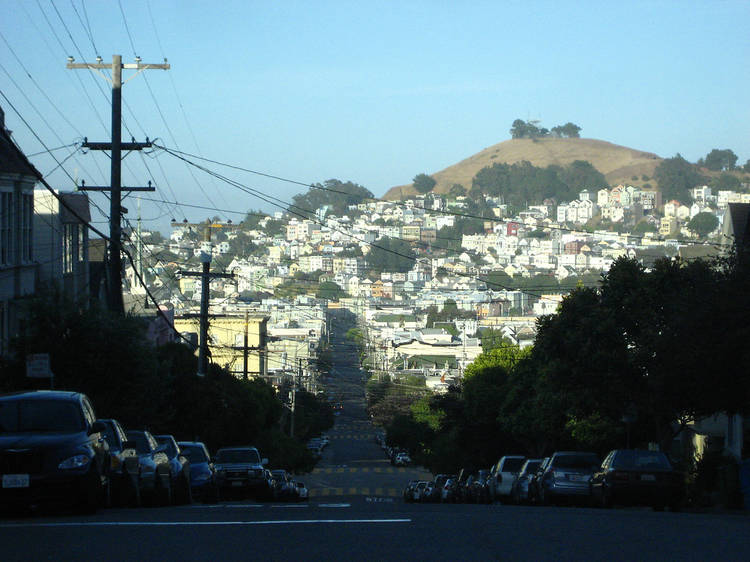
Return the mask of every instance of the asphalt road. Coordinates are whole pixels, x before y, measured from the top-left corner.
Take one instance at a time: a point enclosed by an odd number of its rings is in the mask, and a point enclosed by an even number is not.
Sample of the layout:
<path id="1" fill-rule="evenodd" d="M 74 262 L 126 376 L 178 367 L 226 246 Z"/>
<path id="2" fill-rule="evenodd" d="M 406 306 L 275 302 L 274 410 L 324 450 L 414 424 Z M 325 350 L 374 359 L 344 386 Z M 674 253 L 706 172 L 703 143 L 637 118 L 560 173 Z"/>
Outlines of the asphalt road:
<path id="1" fill-rule="evenodd" d="M 0 518 L 0 560 L 267 560 L 624 560 L 750 560 L 750 516 L 746 513 L 687 513 L 653 512 L 647 509 L 597 509 L 577 507 L 540 507 L 497 505 L 405 504 L 399 494 L 406 481 L 426 475 L 420 468 L 392 468 L 374 440 L 374 431 L 365 415 L 363 386 L 355 358 L 342 349 L 337 356 L 330 388 L 344 397 L 344 409 L 330 434 L 331 442 L 315 472 L 302 478 L 312 493 L 309 502 L 295 504 L 242 502 L 160 508 L 106 509 L 93 516 L 53 513 Z"/>

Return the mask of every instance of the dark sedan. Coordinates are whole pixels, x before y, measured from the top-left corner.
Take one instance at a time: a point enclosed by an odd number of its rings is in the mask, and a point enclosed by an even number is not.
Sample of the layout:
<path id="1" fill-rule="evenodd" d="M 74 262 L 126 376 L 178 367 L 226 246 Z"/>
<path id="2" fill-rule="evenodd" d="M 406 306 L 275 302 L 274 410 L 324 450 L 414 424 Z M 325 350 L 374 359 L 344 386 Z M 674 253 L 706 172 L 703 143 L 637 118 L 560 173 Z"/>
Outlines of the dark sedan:
<path id="1" fill-rule="evenodd" d="M 685 479 L 682 473 L 675 471 L 664 453 L 657 451 L 626 449 L 610 451 L 600 467 L 593 475 L 590 483 L 592 503 L 606 508 L 616 504 L 652 506 L 656 511 L 668 506 L 673 510 L 679 509 L 685 494 Z"/>
<path id="2" fill-rule="evenodd" d="M 166 446 L 160 446 L 150 432 L 142 430 L 127 430 L 128 439 L 134 441 L 140 465 L 139 487 L 142 499 L 150 505 L 169 505 L 172 501 L 172 483 L 169 462 L 166 452 Z"/>
<path id="3" fill-rule="evenodd" d="M 158 445 L 165 447 L 165 451 L 169 460 L 171 481 L 171 485 L 173 493 L 173 502 L 176 504 L 188 504 L 192 502 L 191 486 L 190 465 L 189 461 L 182 453 L 174 437 L 170 435 L 155 435 Z"/>
<path id="4" fill-rule="evenodd" d="M 179 442 L 178 444 L 182 453 L 190 461 L 190 471 L 191 487 L 193 496 L 200 499 L 205 502 L 217 502 L 219 498 L 218 487 L 214 465 L 210 458 L 206 446 L 201 442 Z"/>

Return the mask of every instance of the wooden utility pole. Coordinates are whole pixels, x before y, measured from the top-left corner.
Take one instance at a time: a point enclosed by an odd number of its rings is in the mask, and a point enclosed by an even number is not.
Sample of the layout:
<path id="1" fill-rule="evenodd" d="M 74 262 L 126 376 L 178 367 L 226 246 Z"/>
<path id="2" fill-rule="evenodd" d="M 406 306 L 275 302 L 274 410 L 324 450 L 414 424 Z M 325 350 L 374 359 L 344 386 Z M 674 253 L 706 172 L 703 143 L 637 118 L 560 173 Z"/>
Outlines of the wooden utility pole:
<path id="1" fill-rule="evenodd" d="M 121 168 L 122 150 L 140 150 L 151 146 L 151 142 L 139 143 L 135 142 L 123 143 L 121 139 L 122 119 L 122 69 L 137 69 L 136 75 L 146 69 L 169 69 L 170 65 L 165 62 L 161 64 L 142 64 L 140 57 L 136 57 L 136 62 L 123 64 L 121 55 L 113 55 L 112 65 L 103 63 L 101 57 L 97 57 L 97 63 L 75 63 L 73 57 L 68 58 L 67 69 L 85 69 L 96 70 L 112 84 L 112 110 L 111 143 L 89 143 L 87 138 L 82 146 L 94 150 L 111 150 L 111 185 L 107 187 L 87 187 L 82 183 L 81 190 L 98 191 L 111 191 L 110 208 L 109 273 L 108 307 L 113 311 L 123 315 L 124 309 L 122 293 L 121 232 L 121 216 L 122 212 L 121 195 L 122 191 L 121 180 Z M 149 187 L 129 187 L 125 191 L 154 191 L 149 182 Z M 111 69 L 111 78 L 100 71 Z"/>
<path id="2" fill-rule="evenodd" d="M 244 315 L 244 327 L 243 350 L 243 376 L 244 380 L 248 380 L 248 312 L 246 311 Z"/>
<path id="3" fill-rule="evenodd" d="M 200 335 L 199 340 L 199 362 L 197 375 L 201 377 L 207 373 L 208 369 L 208 314 L 210 295 L 210 280 L 213 278 L 233 278 L 234 274 L 220 273 L 210 273 L 211 254 L 210 241 L 211 241 L 210 224 L 206 226 L 204 237 L 205 241 L 209 243 L 207 248 L 208 252 L 202 252 L 200 257 L 202 264 L 202 272 L 178 271 L 178 274 L 185 276 L 200 277 L 201 281 Z"/>

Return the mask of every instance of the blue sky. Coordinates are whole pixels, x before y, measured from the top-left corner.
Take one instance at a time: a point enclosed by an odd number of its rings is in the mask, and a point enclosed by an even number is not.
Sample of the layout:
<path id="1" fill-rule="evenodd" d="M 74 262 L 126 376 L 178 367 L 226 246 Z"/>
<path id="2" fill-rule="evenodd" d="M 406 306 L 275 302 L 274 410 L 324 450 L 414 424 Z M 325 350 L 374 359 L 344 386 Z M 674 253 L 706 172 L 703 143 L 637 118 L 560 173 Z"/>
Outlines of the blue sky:
<path id="1" fill-rule="evenodd" d="M 508 137 L 514 118 L 539 119 L 547 128 L 570 121 L 582 126 L 582 135 L 670 157 L 678 152 L 693 162 L 714 148 L 732 148 L 743 164 L 750 156 L 750 32 L 750 2 L 337 2 L 293 2 L 118 0 L 3 0 L 0 4 L 0 89 L 49 148 L 73 143 L 85 135 L 91 140 L 107 140 L 109 133 L 109 87 L 103 78 L 65 68 L 67 55 L 92 62 L 98 52 L 108 63 L 116 53 L 130 63 L 136 53 L 147 63 L 168 57 L 171 71 L 147 71 L 129 81 L 123 89 L 125 126 L 138 138 L 159 137 L 164 145 L 208 158 L 309 183 L 335 178 L 357 182 L 379 196 L 392 186 L 409 182 L 418 172 L 434 173 Z M 188 167 L 166 153 L 130 154 L 123 169 L 124 185 L 142 185 L 151 178 L 159 190 L 142 197 L 180 202 L 181 206 L 143 201 L 142 212 L 148 226 L 164 230 L 170 218 L 196 220 L 215 215 L 236 220 L 248 209 L 277 210 L 273 205 Z M 75 154 L 63 148 L 53 153 L 70 175 L 92 185 L 108 184 L 109 164 L 104 154 Z M 252 188 L 287 201 L 302 189 L 297 186 L 208 165 Z M 45 150 L 1 95 L 7 126 L 27 155 Z M 31 157 L 54 187 L 73 190 L 73 182 L 47 154 Z M 109 208 L 102 194 L 91 197 L 101 208 Z M 136 204 L 126 202 L 133 220 Z M 196 209 L 187 204 L 222 210 Z"/>

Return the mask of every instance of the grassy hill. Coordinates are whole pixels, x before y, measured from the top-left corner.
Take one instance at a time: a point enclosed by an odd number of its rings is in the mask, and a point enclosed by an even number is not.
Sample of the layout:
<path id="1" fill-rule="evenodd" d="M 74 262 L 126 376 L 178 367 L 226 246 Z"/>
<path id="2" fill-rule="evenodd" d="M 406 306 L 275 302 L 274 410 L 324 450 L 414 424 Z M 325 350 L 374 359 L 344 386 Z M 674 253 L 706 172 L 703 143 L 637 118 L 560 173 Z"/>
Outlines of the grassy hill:
<path id="1" fill-rule="evenodd" d="M 505 141 L 487 148 L 443 170 L 430 174 L 437 182 L 433 191 L 437 193 L 447 193 L 451 186 L 456 183 L 463 185 L 467 190 L 471 188 L 473 178 L 479 170 L 495 163 L 513 163 L 525 160 L 538 167 L 545 167 L 551 164 L 564 165 L 577 160 L 587 160 L 605 176 L 610 185 L 627 184 L 639 186 L 649 182 L 653 188 L 657 186 L 652 174 L 662 159 L 655 154 L 637 150 L 594 139 L 574 138 L 567 139 L 545 138 L 543 139 L 514 139 Z M 417 193 L 410 184 L 391 188 L 385 195 L 384 199 L 400 199 Z M 645 175 L 650 178 L 648 181 L 640 179 Z M 637 176 L 638 180 L 633 180 L 632 176 Z"/>

